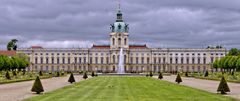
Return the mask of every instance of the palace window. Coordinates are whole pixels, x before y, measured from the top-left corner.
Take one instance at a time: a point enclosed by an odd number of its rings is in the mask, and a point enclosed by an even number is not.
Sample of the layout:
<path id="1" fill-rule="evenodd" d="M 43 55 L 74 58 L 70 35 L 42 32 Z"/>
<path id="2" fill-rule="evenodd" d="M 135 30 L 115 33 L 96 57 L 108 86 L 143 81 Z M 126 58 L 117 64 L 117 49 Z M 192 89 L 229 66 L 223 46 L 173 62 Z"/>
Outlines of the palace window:
<path id="1" fill-rule="evenodd" d="M 35 58 L 35 64 L 39 63 L 38 62 L 38 58 L 36 56 Z"/>
<path id="2" fill-rule="evenodd" d="M 125 37 L 124 42 L 124 44 L 127 45 L 127 39 Z"/>
<path id="3" fill-rule="evenodd" d="M 195 64 L 195 58 L 192 58 L 192 64 Z"/>
<path id="4" fill-rule="evenodd" d="M 151 63 L 150 62 L 150 58 L 148 56 L 147 60 L 147 64 Z"/>
<path id="5" fill-rule="evenodd" d="M 136 57 L 136 64 L 138 64 L 138 57 Z"/>
<path id="6" fill-rule="evenodd" d="M 200 64 L 200 56 L 198 59 L 198 64 Z"/>
<path id="7" fill-rule="evenodd" d="M 178 64 L 178 60 L 177 56 L 175 60 L 176 64 Z"/>
<path id="8" fill-rule="evenodd" d="M 91 56 L 89 62 L 90 60 L 90 64 L 92 64 L 92 58 Z"/>
<path id="9" fill-rule="evenodd" d="M 115 63 L 115 55 L 113 55 L 113 63 Z"/>
<path id="10" fill-rule="evenodd" d="M 40 58 L 40 63 L 43 64 L 43 57 Z"/>
<path id="11" fill-rule="evenodd" d="M 46 58 L 46 64 L 50 63 L 49 62 L 49 58 L 47 56 Z"/>
<path id="12" fill-rule="evenodd" d="M 170 64 L 172 64 L 172 58 L 170 58 Z"/>
<path id="13" fill-rule="evenodd" d="M 74 63 L 77 63 L 77 57 L 74 57 Z"/>
<path id="14" fill-rule="evenodd" d="M 121 45 L 121 38 L 119 38 L 118 41 L 118 45 Z"/>
<path id="15" fill-rule="evenodd" d="M 112 41 L 113 45 L 115 45 L 115 38 L 113 38 Z"/>
<path id="16" fill-rule="evenodd" d="M 185 63 L 184 62 L 184 58 L 182 56 L 181 58 L 181 64 Z"/>
<path id="17" fill-rule="evenodd" d="M 101 64 L 103 64 L 104 60 L 102 56 L 101 59 Z"/>
<path id="18" fill-rule="evenodd" d="M 84 64 L 86 64 L 86 57 L 84 57 Z"/>
<path id="19" fill-rule="evenodd" d="M 126 55 L 124 55 L 124 63 L 126 63 L 127 59 Z"/>
<path id="20" fill-rule="evenodd" d="M 58 56 L 57 58 L 57 64 L 61 63 L 60 62 L 60 60 Z"/>
<path id="21" fill-rule="evenodd" d="M 204 57 L 203 60 L 203 64 L 206 64 L 206 57 Z"/>
<path id="22" fill-rule="evenodd" d="M 164 56 L 163 61 L 164 65 L 166 62 L 166 58 Z"/>
<path id="23" fill-rule="evenodd" d="M 106 62 L 108 65 L 109 61 L 109 57 L 106 57 Z"/>
<path id="24" fill-rule="evenodd" d="M 98 57 L 95 57 L 95 64 L 98 64 Z"/>
<path id="25" fill-rule="evenodd" d="M 62 63 L 65 64 L 65 57 L 62 58 Z"/>
<path id="26" fill-rule="evenodd" d="M 69 57 L 68 59 L 68 63 L 69 65 L 71 61 Z"/>
<path id="27" fill-rule="evenodd" d="M 156 64 L 157 60 L 155 56 L 154 59 L 154 64 Z"/>
<path id="28" fill-rule="evenodd" d="M 161 58 L 159 56 L 158 63 L 161 63 Z"/>
<path id="29" fill-rule="evenodd" d="M 189 57 L 187 57 L 186 60 L 187 64 L 189 64 Z"/>
<path id="30" fill-rule="evenodd" d="M 79 64 L 83 63 L 82 62 L 82 58 L 80 56 L 79 58 Z"/>
<path id="31" fill-rule="evenodd" d="M 215 62 L 214 61 L 214 57 L 211 57 L 211 63 Z"/>
<path id="32" fill-rule="evenodd" d="M 141 63 L 144 64 L 144 57 L 141 58 Z"/>

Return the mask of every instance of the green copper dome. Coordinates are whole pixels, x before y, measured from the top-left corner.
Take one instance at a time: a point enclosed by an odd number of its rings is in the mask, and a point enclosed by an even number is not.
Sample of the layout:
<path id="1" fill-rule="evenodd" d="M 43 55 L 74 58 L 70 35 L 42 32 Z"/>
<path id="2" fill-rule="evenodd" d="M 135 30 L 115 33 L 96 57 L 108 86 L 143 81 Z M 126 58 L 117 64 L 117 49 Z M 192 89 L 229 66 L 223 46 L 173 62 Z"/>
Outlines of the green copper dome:
<path id="1" fill-rule="evenodd" d="M 110 25 L 112 26 L 110 28 L 112 32 L 128 32 L 129 29 L 128 24 L 126 24 L 123 20 L 122 14 L 121 11 L 122 10 L 118 10 L 116 22 Z"/>

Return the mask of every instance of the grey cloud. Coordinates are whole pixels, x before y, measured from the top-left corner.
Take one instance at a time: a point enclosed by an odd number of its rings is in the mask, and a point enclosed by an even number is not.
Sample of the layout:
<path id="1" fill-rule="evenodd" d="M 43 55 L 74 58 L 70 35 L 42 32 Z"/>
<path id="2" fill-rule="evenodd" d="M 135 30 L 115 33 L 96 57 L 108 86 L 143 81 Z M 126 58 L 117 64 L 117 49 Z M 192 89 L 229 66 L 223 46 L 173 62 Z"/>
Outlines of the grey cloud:
<path id="1" fill-rule="evenodd" d="M 193 48 L 206 46 L 210 44 L 221 44 L 226 46 L 227 48 L 236 47 L 240 48 L 238 36 L 240 36 L 240 0 L 234 0 L 173 0 L 123 0 L 122 3 L 122 11 L 124 15 L 124 20 L 130 24 L 130 40 L 132 44 L 147 44 L 152 47 L 184 47 Z M 108 44 L 109 32 L 109 25 L 115 21 L 115 15 L 117 7 L 116 1 L 110 0 L 43 0 L 39 1 L 31 0 L 0 0 L 0 47 L 1 49 L 5 48 L 5 44 L 12 38 L 19 38 L 19 44 L 23 47 L 28 47 L 36 44 L 43 45 L 46 47 L 70 47 L 82 45 L 89 46 L 93 43 L 98 44 Z M 56 45 L 57 42 L 60 45 Z"/>

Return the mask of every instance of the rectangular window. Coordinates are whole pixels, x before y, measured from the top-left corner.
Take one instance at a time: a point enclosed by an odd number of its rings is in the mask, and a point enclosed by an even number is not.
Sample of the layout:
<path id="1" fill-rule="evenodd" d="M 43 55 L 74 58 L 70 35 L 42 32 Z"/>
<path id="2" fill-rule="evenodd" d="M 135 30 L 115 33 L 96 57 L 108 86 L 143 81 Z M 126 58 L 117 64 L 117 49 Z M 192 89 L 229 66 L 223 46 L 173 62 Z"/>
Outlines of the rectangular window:
<path id="1" fill-rule="evenodd" d="M 60 60 L 58 56 L 57 58 L 57 64 L 61 63 L 60 62 Z"/>
<path id="2" fill-rule="evenodd" d="M 106 63 L 109 64 L 109 57 L 106 57 Z"/>
<path id="3" fill-rule="evenodd" d="M 186 60 L 187 64 L 189 64 L 189 57 L 187 57 Z"/>
<path id="4" fill-rule="evenodd" d="M 150 62 L 149 56 L 147 59 L 147 64 L 151 63 Z"/>
<path id="5" fill-rule="evenodd" d="M 38 59 L 39 58 L 35 57 L 35 64 L 38 64 Z"/>
<path id="6" fill-rule="evenodd" d="M 214 61 L 214 57 L 211 57 L 211 63 L 215 62 Z"/>
<path id="7" fill-rule="evenodd" d="M 62 61 L 62 63 L 65 64 L 65 58 L 63 56 Z"/>
<path id="8" fill-rule="evenodd" d="M 155 58 L 154 56 L 154 64 L 156 64 L 157 60 L 156 56 Z"/>
<path id="9" fill-rule="evenodd" d="M 95 57 L 95 64 L 98 64 L 98 57 Z"/>
<path id="10" fill-rule="evenodd" d="M 200 60 L 200 56 L 198 59 L 198 63 L 199 65 L 201 61 Z"/>
<path id="11" fill-rule="evenodd" d="M 175 63 L 178 64 L 178 58 L 176 56 L 175 61 Z"/>
<path id="12" fill-rule="evenodd" d="M 144 64 L 144 57 L 141 58 L 141 63 Z"/>
<path id="13" fill-rule="evenodd" d="M 136 57 L 136 64 L 138 64 L 138 57 Z"/>
<path id="14" fill-rule="evenodd" d="M 104 60 L 102 56 L 101 59 L 101 64 L 103 64 Z"/>
<path id="15" fill-rule="evenodd" d="M 131 57 L 130 59 L 131 65 L 133 62 L 133 57 Z"/>
<path id="16" fill-rule="evenodd" d="M 86 57 L 84 57 L 84 64 L 86 64 Z"/>
<path id="17" fill-rule="evenodd" d="M 52 57 L 52 64 L 54 64 L 54 57 Z"/>
<path id="18" fill-rule="evenodd" d="M 159 57 L 158 62 L 160 65 L 161 61 L 161 58 Z"/>
<path id="19" fill-rule="evenodd" d="M 206 64 L 206 57 L 204 57 L 203 60 L 203 64 Z"/>
<path id="20" fill-rule="evenodd" d="M 170 58 L 170 64 L 172 64 L 172 58 Z"/>
<path id="21" fill-rule="evenodd" d="M 79 58 L 79 64 L 83 63 L 82 62 L 82 58 L 80 56 Z"/>
<path id="22" fill-rule="evenodd" d="M 42 65 L 43 63 L 43 57 L 41 57 L 40 62 Z"/>
<path id="23" fill-rule="evenodd" d="M 90 57 L 90 64 L 92 64 L 92 57 Z"/>
<path id="24" fill-rule="evenodd" d="M 68 64 L 72 63 L 71 62 L 71 59 L 69 57 L 68 59 Z"/>
<path id="25" fill-rule="evenodd" d="M 192 58 L 192 64 L 195 64 L 195 58 Z"/>
<path id="26" fill-rule="evenodd" d="M 74 63 L 77 63 L 77 57 L 74 57 Z"/>
<path id="27" fill-rule="evenodd" d="M 181 64 L 185 63 L 184 62 L 184 58 L 182 56 L 181 58 Z"/>
<path id="28" fill-rule="evenodd" d="M 164 56 L 163 61 L 164 65 L 166 62 L 166 58 Z"/>
<path id="29" fill-rule="evenodd" d="M 46 59 L 46 64 L 50 63 L 49 62 L 48 56 Z"/>

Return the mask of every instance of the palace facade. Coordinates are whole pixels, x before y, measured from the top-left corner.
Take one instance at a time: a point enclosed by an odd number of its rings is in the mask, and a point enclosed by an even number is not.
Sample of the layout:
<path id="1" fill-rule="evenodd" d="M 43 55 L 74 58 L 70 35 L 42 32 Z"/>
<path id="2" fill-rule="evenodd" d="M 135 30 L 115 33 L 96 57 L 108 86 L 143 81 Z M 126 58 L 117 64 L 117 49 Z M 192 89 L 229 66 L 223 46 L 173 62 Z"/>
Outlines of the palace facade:
<path id="1" fill-rule="evenodd" d="M 121 10 L 119 9 L 117 13 L 116 23 L 111 24 L 111 29 L 109 41 L 110 41 L 110 45 L 97 45 L 93 44 L 91 48 L 44 48 L 40 46 L 33 46 L 29 48 L 22 48 L 18 49 L 17 53 L 24 53 L 29 56 L 30 66 L 26 70 L 33 71 L 61 71 L 59 70 L 68 71 L 72 71 L 76 72 L 83 71 L 111 72 L 113 73 L 117 71 L 118 67 L 119 56 L 119 52 L 121 48 L 123 49 L 124 59 L 124 64 L 125 72 L 137 72 L 137 73 L 153 71 L 154 72 L 162 72 L 183 71 L 196 72 L 205 71 L 211 68 L 213 61 L 220 58 L 226 56 L 227 52 L 226 48 L 218 47 L 213 47 L 196 49 L 192 48 L 149 48 L 146 44 L 142 45 L 133 45 L 129 44 L 129 28 L 128 24 L 123 21 Z"/>

